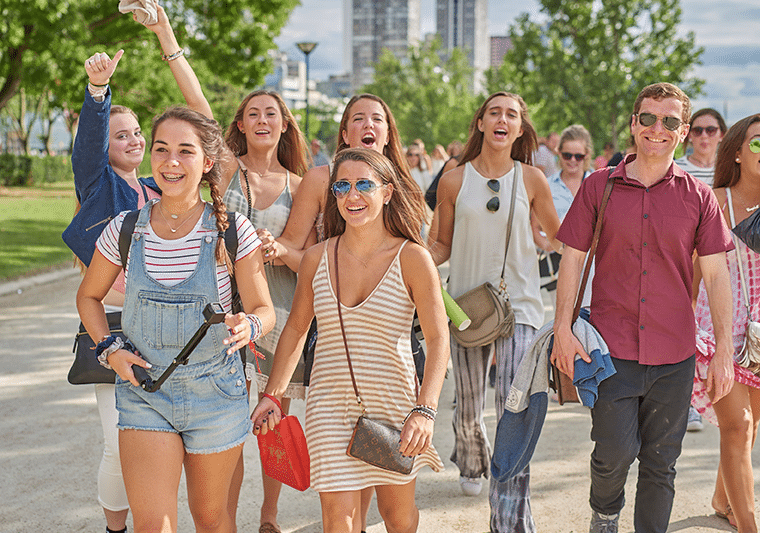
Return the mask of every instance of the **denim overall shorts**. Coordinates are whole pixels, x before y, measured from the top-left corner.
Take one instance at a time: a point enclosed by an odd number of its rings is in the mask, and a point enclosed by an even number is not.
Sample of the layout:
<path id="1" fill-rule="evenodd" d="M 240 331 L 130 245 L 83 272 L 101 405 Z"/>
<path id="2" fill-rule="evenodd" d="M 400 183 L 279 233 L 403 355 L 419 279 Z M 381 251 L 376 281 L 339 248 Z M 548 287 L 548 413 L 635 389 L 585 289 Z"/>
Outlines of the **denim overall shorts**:
<path id="1" fill-rule="evenodd" d="M 187 453 L 203 454 L 217 453 L 242 444 L 250 431 L 249 404 L 242 362 L 238 351 L 228 356 L 222 340 L 229 335 L 227 326 L 223 323 L 210 326 L 205 337 L 190 356 L 187 365 L 180 365 L 157 392 L 149 393 L 116 376 L 116 406 L 119 413 L 118 428 L 179 433 Z M 143 235 L 148 223 L 153 201 L 142 208 L 136 223 L 128 258 L 129 271 L 122 314 L 122 328 L 142 357 L 153 365 L 147 372 L 155 380 L 163 373 L 203 322 L 202 312 L 207 303 L 220 301 L 217 283 L 215 251 L 217 236 L 206 236 L 201 240 L 199 261 L 195 270 L 187 279 L 172 287 L 163 286 L 146 273 Z M 208 203 L 202 216 L 202 226 L 216 231 L 215 218 Z"/>

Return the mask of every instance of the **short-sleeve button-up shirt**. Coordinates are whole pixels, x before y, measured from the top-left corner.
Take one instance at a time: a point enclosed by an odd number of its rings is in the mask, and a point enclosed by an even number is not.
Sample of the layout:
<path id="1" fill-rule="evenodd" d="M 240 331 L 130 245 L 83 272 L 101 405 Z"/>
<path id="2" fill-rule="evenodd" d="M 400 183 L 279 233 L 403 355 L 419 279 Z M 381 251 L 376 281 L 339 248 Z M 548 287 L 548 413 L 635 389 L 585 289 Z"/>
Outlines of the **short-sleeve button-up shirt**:
<path id="1" fill-rule="evenodd" d="M 711 189 L 673 164 L 662 179 L 648 187 L 626 175 L 625 165 L 636 158 L 632 154 L 610 174 L 606 168 L 595 172 L 585 179 L 557 234 L 558 239 L 572 248 L 587 252 L 592 242 L 595 222 L 608 175 L 616 179 L 604 216 L 596 257 L 596 271 L 592 286 L 591 321 L 608 344 L 613 357 L 650 365 L 673 364 L 683 361 L 695 353 L 695 323 L 691 302 L 693 271 L 692 255 L 695 250 L 700 257 L 734 249 L 731 237 L 717 201 Z"/>

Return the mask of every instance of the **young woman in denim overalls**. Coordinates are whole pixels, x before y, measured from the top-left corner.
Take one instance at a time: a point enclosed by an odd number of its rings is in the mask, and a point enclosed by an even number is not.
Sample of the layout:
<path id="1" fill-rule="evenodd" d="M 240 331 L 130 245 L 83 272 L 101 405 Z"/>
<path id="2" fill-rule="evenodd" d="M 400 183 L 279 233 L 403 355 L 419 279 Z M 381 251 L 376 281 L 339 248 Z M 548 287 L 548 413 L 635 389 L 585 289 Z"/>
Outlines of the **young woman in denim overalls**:
<path id="1" fill-rule="evenodd" d="M 128 500 L 133 511 L 135 531 L 175 532 L 177 525 L 177 493 L 183 465 L 186 473 L 189 506 L 198 532 L 231 531 L 233 522 L 227 507 L 231 478 L 250 427 L 245 379 L 238 349 L 272 329 L 274 314 L 266 283 L 259 240 L 249 221 L 242 214 L 229 221 L 218 187 L 223 138 L 216 122 L 186 108 L 171 108 L 155 121 L 152 133 L 151 160 L 153 175 L 163 192 L 162 200 L 150 202 L 141 210 L 135 228 L 125 270 L 127 284 L 121 324 L 135 351 L 110 337 L 101 300 L 122 268 L 117 244 L 125 212 L 112 221 L 104 231 L 77 296 L 77 306 L 84 325 L 98 345 L 99 359 L 117 371 L 116 402 L 119 413 L 120 452 Z M 131 366 L 142 366 L 156 380 L 203 322 L 202 309 L 212 302 L 220 302 L 227 313 L 223 324 L 211 325 L 206 336 L 190 356 L 188 364 L 179 366 L 158 392 L 148 393 L 139 387 Z M 235 279 L 246 312 L 231 315 L 230 275 L 233 259 Z M 223 239 L 224 230 L 233 222 L 238 232 L 237 257 L 229 259 Z M 213 206 L 201 200 L 199 188 L 204 181 L 210 185 Z"/>

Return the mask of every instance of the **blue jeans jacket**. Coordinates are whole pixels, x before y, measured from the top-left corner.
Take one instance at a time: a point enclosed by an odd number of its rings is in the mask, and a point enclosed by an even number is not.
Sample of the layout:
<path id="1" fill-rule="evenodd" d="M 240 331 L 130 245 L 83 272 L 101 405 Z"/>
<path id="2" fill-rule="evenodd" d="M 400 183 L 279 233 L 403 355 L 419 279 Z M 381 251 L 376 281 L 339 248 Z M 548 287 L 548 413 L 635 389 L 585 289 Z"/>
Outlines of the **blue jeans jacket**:
<path id="1" fill-rule="evenodd" d="M 76 194 L 81 207 L 62 235 L 64 242 L 84 264 L 88 266 L 94 253 L 96 240 L 111 219 L 121 212 L 135 210 L 138 206 L 138 194 L 119 176 L 115 173 L 109 162 L 108 154 L 109 142 L 109 126 L 111 103 L 110 87 L 103 102 L 95 102 L 87 90 L 79 120 L 79 124 L 72 155 L 72 166 L 74 174 Z M 160 189 L 152 178 L 139 178 L 140 183 L 160 193 Z"/>

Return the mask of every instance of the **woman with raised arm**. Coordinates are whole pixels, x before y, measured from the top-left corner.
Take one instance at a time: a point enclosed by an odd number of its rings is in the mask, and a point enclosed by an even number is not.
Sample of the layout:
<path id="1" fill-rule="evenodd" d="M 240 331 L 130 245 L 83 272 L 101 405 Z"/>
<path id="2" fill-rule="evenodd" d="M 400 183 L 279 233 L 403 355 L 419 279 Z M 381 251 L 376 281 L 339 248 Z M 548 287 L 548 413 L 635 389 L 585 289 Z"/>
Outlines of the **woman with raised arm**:
<path id="1" fill-rule="evenodd" d="M 528 116 L 527 107 L 521 97 L 512 93 L 499 92 L 488 96 L 471 121 L 469 137 L 458 166 L 441 177 L 430 243 L 431 252 L 437 265 L 450 260 L 449 294 L 455 298 L 486 282 L 499 286 L 502 267 L 516 321 L 514 337 L 499 339 L 485 346 L 464 348 L 451 338 L 451 350 L 456 388 L 456 406 L 454 416 L 455 446 L 451 459 L 460 469 L 459 483 L 465 495 L 478 495 L 490 464 L 490 449 L 483 417 L 488 366 L 494 351 L 497 365 L 496 394 L 496 412 L 502 414 L 506 397 L 518 366 L 537 329 L 544 323 L 544 311 L 540 293 L 538 263 L 530 225 L 530 213 L 534 214 L 555 249 L 561 248 L 555 238 L 559 223 L 548 184 L 542 172 L 529 164 L 536 145 L 536 134 Z M 535 531 L 529 500 L 529 471 L 527 466 L 523 472 L 503 484 L 492 479 L 490 488 L 491 530 L 496 533 Z M 508 252 L 505 259 L 511 192 L 516 179 L 514 214 Z"/>
<path id="2" fill-rule="evenodd" d="M 714 404 L 710 403 L 715 392 L 706 387 L 707 372 L 715 352 L 715 339 L 708 300 L 699 265 L 695 262 L 694 293 L 697 327 L 697 346 L 694 389 L 692 395 L 692 403 L 707 420 L 720 427 L 720 459 L 715 488 L 711 504 L 717 515 L 725 519 L 742 533 L 757 533 L 752 458 L 752 451 L 760 422 L 760 378 L 757 374 L 759 368 L 749 369 L 737 364 L 747 336 L 748 320 L 760 321 L 760 255 L 750 249 L 739 239 L 734 237 L 735 249 L 726 253 L 732 285 L 733 305 L 734 384 L 729 393 Z M 740 120 L 729 129 L 719 146 L 715 169 L 714 191 L 729 227 L 733 228 L 755 212 L 760 204 L 760 113 Z"/>
<path id="3" fill-rule="evenodd" d="M 228 511 L 229 486 L 250 429 L 248 398 L 239 349 L 272 329 L 275 318 L 266 282 L 258 236 L 243 214 L 229 221 L 219 188 L 223 140 L 218 123 L 188 108 L 171 108 L 155 120 L 152 132 L 151 159 L 152 174 L 162 191 L 161 200 L 151 200 L 139 212 L 126 261 L 123 265 L 118 242 L 126 212 L 111 221 L 98 239 L 97 248 L 77 295 L 77 306 L 83 322 L 96 347 L 99 362 L 117 371 L 116 394 L 121 461 L 127 494 L 137 532 L 175 532 L 177 527 L 177 492 L 183 467 L 186 473 L 188 500 L 197 532 L 228 532 L 234 527 Z M 159 378 L 205 320 L 202 312 L 208 303 L 220 303 L 226 313 L 224 323 L 212 325 L 185 365 L 180 365 L 157 392 L 145 392 L 135 376 L 134 366 L 143 367 L 154 381 Z M 125 275 L 125 297 L 121 324 L 128 343 L 109 335 L 102 300 L 123 268 Z M 223 238 L 229 225 L 234 223 L 238 242 L 236 257 L 230 257 Z M 230 314 L 232 301 L 231 278 L 233 273 L 245 312 Z M 213 204 L 204 203 L 200 194 L 202 183 L 210 187 Z"/>
<path id="4" fill-rule="evenodd" d="M 95 243 L 106 224 L 122 211 L 140 208 L 149 200 L 160 196 L 160 190 L 152 178 L 138 178 L 137 170 L 144 158 L 145 144 L 138 118 L 128 106 L 112 105 L 109 83 L 123 54 L 121 49 L 112 60 L 106 52 L 94 53 L 84 64 L 89 81 L 85 93 L 72 155 L 72 167 L 74 174 L 78 208 L 73 220 L 63 234 L 63 239 L 85 267 L 89 265 L 95 249 Z M 98 500 L 104 511 L 108 531 L 118 533 L 126 531 L 126 521 L 129 508 L 121 472 L 118 444 L 117 417 L 114 385 L 98 383 L 95 387 L 97 403 L 104 434 L 104 449 L 98 473 Z M 201 88 L 184 54 L 175 54 L 179 49 L 170 27 L 165 39 L 167 49 L 173 47 L 165 57 L 189 106 L 201 112 L 207 112 L 208 103 L 192 98 Z M 124 277 L 121 273 L 103 301 L 109 312 L 120 312 L 124 299 Z"/>
<path id="5" fill-rule="evenodd" d="M 298 283 L 291 313 L 278 343 L 274 367 L 263 398 L 253 412 L 254 433 L 267 432 L 280 422 L 281 413 L 276 401 L 282 396 L 298 361 L 308 328 L 315 313 L 320 327 L 306 408 L 306 434 L 311 462 L 311 487 L 320 494 L 324 532 L 331 533 L 351 533 L 360 530 L 362 491 L 374 486 L 380 513 L 389 532 L 416 532 L 419 516 L 414 497 L 416 473 L 425 464 L 439 471 L 443 466 L 431 443 L 436 410 L 448 359 L 448 332 L 437 270 L 419 235 L 424 214 L 422 207 L 402 181 L 394 164 L 372 149 L 343 149 L 336 156 L 330 179 L 331 196 L 327 200 L 324 218 L 328 240 L 309 249 L 304 255 L 299 272 Z M 399 452 L 415 458 L 411 473 L 404 474 L 383 470 L 346 454 L 356 420 L 365 408 L 369 417 L 401 429 Z M 429 348 L 424 379 L 418 393 L 408 328 L 416 307 Z M 363 406 L 358 405 L 352 380 L 352 372 Z"/>

